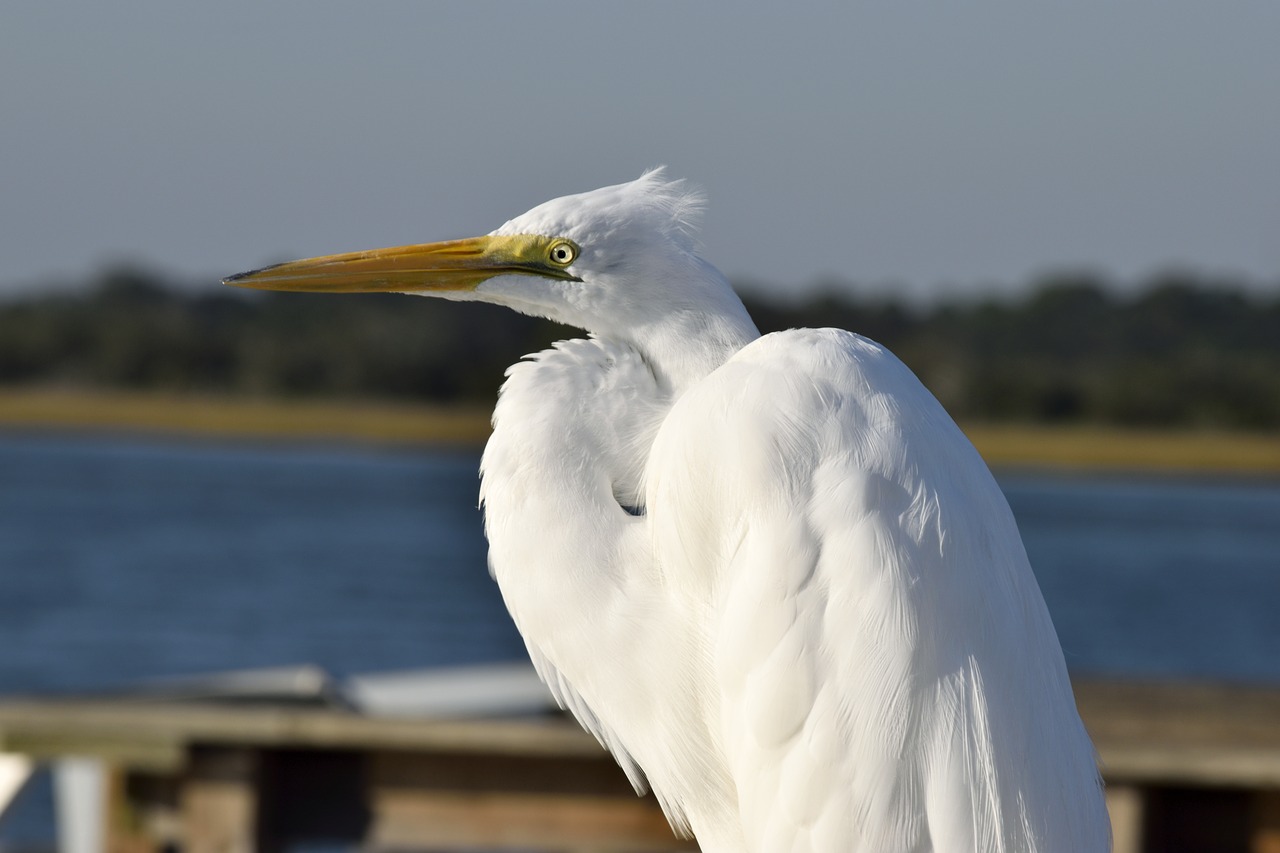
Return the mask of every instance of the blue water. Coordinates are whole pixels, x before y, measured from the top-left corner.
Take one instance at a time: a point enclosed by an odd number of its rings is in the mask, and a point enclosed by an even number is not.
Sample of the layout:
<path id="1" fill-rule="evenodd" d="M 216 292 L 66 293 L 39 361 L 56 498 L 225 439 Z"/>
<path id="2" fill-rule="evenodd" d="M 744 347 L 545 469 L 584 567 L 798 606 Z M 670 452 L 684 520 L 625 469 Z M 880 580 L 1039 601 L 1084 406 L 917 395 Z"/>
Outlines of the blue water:
<path id="1" fill-rule="evenodd" d="M 486 570 L 474 454 L 398 453 L 326 448 L 291 449 L 8 436 L 0 442 L 0 691 L 109 687 L 141 679 L 222 669 L 313 662 L 342 673 L 519 658 L 523 648 Z"/>
<path id="2" fill-rule="evenodd" d="M 0 434 L 0 692 L 94 689 L 165 676 L 249 667 L 316 663 L 338 674 L 523 658 L 523 648 L 485 567 L 474 453 L 317 446 L 299 448 Z M 1006 473 L 1001 478 L 1060 634 L 1070 667 L 1077 673 L 1280 681 L 1280 483 Z"/>

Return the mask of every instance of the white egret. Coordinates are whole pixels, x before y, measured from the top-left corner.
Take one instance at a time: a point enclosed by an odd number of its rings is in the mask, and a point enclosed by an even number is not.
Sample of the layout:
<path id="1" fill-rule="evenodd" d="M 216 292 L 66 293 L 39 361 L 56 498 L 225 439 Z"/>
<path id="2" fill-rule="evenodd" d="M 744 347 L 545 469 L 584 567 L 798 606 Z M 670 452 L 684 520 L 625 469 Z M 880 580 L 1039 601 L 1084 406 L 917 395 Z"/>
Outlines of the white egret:
<path id="1" fill-rule="evenodd" d="M 233 276 L 234 286 L 303 291 L 397 291 L 495 303 L 587 330 L 590 338 L 562 342 L 509 368 L 482 463 L 482 495 L 493 574 L 539 672 L 561 703 L 612 752 L 638 789 L 651 786 L 676 829 L 692 830 L 704 851 L 1089 852 L 1109 849 L 1109 826 L 1092 744 L 1079 719 L 1061 650 L 1007 502 L 977 452 L 910 370 L 877 343 L 840 329 L 794 330 L 761 336 L 725 278 L 697 253 L 693 234 L 702 201 L 658 170 L 635 181 L 543 203 L 484 237 L 316 258 Z"/>

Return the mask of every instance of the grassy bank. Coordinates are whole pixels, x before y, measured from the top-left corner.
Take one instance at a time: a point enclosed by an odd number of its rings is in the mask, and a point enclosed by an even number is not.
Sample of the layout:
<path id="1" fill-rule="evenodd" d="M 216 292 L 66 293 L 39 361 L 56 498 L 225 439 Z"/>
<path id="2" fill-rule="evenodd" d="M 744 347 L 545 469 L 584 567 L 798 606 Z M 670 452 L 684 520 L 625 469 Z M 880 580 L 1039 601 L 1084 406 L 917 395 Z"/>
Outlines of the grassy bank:
<path id="1" fill-rule="evenodd" d="M 94 431 L 105 430 L 133 433 L 264 439 L 342 440 L 388 444 L 427 444 L 482 445 L 489 432 L 489 411 L 473 408 L 451 408 L 369 401 L 301 401 L 53 391 L 31 391 L 0 389 L 0 428 Z"/>
<path id="2" fill-rule="evenodd" d="M 175 397 L 134 394 L 0 389 L 0 428 L 40 430 L 100 431 L 263 439 L 293 439 L 354 441 L 387 444 L 442 444 L 480 446 L 488 435 L 488 410 L 473 408 L 445 408 L 427 405 L 361 401 L 306 402 L 233 398 Z M 998 466 L 1029 466 L 1146 471 L 1177 471 L 1280 476 L 1280 436 L 1260 433 L 1174 432 L 1094 427 L 967 425 L 966 432 L 989 463 Z"/>
<path id="3" fill-rule="evenodd" d="M 992 466 L 1033 466 L 1128 471 L 1214 473 L 1237 475 L 1280 476 L 1280 436 L 1272 434 L 1210 431 L 1168 431 L 1124 429 L 1112 427 L 1020 425 L 965 425 L 965 433 Z"/>

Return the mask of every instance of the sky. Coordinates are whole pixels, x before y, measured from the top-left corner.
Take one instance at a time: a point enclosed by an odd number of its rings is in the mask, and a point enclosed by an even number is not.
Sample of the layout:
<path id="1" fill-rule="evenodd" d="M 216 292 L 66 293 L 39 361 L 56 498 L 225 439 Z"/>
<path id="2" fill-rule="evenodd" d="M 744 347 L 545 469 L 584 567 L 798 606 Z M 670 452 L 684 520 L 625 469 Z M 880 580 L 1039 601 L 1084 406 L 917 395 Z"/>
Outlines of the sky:
<path id="1" fill-rule="evenodd" d="M 563 2 L 94 2 L 8 3 L 0 27 L 0 293 L 83 279 L 106 266 L 130 261 L 200 282 L 286 258 L 482 234 L 546 198 L 628 180 L 659 163 L 706 191 L 705 256 L 732 277 L 779 294 L 801 293 L 837 280 L 917 298 L 1015 287 L 1051 269 L 1090 269 L 1129 283 L 1172 266 L 1277 284 L 1280 275 L 1280 3 L 1195 0 L 953 3 Z"/>

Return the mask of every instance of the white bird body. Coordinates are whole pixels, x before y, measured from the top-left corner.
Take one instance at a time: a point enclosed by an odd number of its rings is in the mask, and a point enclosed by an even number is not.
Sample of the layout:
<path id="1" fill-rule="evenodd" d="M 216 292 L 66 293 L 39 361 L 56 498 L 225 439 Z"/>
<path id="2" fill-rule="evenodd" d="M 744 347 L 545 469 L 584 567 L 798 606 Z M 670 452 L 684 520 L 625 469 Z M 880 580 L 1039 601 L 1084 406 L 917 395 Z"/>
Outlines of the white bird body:
<path id="1" fill-rule="evenodd" d="M 749 344 L 671 403 L 637 352 L 600 340 L 570 342 L 513 368 L 498 405 L 482 469 L 493 570 L 544 680 L 639 780 L 643 771 L 674 822 L 691 826 L 705 851 L 1086 851 L 1107 849 L 1109 838 L 1091 745 L 1076 712 L 1062 655 L 1006 501 L 976 451 L 910 371 L 882 347 L 850 333 L 829 329 L 773 333 Z M 575 581 L 551 600 L 545 590 L 568 575 Z M 634 517 L 620 505 L 645 507 Z"/>
<path id="2" fill-rule="evenodd" d="M 573 241 L 564 275 L 537 280 L 504 254 L 502 273 L 443 296 L 488 300 L 588 328 L 594 337 L 562 343 L 510 368 L 481 467 L 491 569 L 539 671 L 559 700 L 611 750 L 638 788 L 651 786 L 676 828 L 692 830 L 705 853 L 794 851 L 880 853 L 1090 853 L 1109 849 L 1109 828 L 1092 746 L 1077 714 L 1063 656 L 1007 503 L 981 458 L 930 393 L 899 360 L 872 341 L 835 329 L 759 334 L 722 275 L 698 258 L 688 237 L 691 199 L 652 172 L 638 181 L 546 203 L 481 240 L 509 241 L 529 234 Z M 250 275 L 295 285 L 318 261 Z"/>

